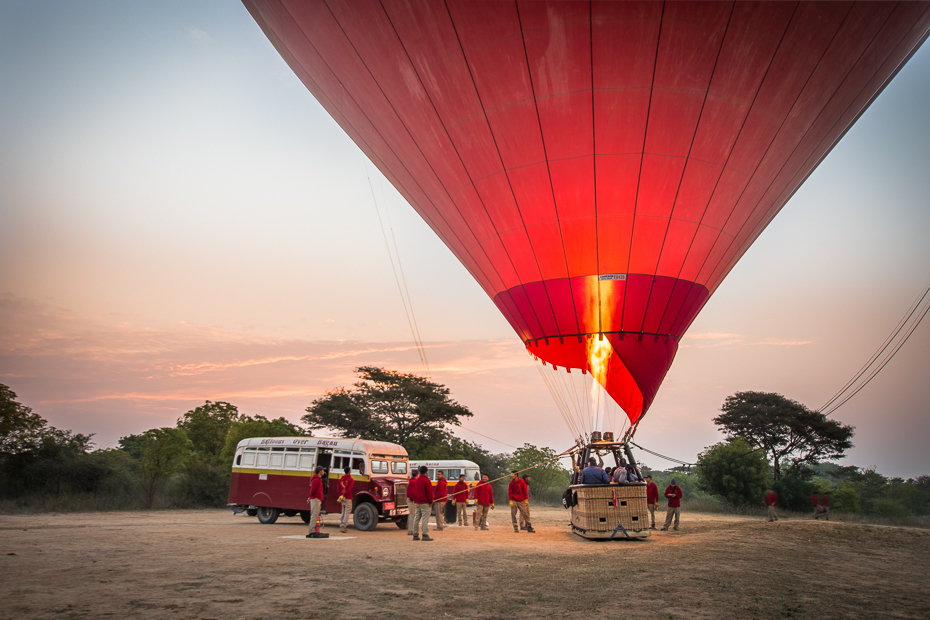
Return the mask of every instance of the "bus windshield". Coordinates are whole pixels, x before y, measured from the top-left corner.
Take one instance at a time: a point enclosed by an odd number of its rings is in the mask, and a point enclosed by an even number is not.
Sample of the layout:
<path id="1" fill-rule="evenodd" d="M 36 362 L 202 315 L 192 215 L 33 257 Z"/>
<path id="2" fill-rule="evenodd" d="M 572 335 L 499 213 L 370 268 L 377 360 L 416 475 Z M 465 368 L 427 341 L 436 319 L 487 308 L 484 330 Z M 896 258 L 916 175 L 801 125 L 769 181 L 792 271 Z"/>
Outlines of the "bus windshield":
<path id="1" fill-rule="evenodd" d="M 403 475 L 407 473 L 407 461 L 396 461 L 391 463 L 392 473 L 398 475 Z"/>

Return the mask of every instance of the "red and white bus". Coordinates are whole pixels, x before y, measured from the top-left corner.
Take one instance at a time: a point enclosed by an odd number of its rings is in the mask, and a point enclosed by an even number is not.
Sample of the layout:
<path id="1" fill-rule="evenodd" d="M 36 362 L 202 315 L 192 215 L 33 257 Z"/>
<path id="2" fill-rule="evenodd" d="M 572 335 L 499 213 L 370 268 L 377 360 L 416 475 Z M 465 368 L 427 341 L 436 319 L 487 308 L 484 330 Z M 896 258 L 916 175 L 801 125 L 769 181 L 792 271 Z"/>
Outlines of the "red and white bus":
<path id="1" fill-rule="evenodd" d="M 474 505 L 474 486 L 480 482 L 481 478 L 479 466 L 474 462 L 466 460 L 437 460 L 435 461 L 410 461 L 410 468 L 417 468 L 423 464 L 429 469 L 427 474 L 435 489 L 437 478 L 436 472 L 441 471 L 448 482 L 448 492 L 451 493 L 453 488 L 458 481 L 460 475 L 464 474 L 466 483 L 469 487 L 468 506 Z"/>
<path id="2" fill-rule="evenodd" d="M 393 521 L 406 528 L 406 492 L 408 480 L 408 456 L 403 447 L 392 443 L 345 438 L 297 437 L 260 437 L 240 440 L 234 457 L 228 504 L 236 512 L 245 511 L 265 525 L 273 523 L 282 515 L 290 517 L 300 515 L 306 523 L 310 517 L 307 501 L 310 478 L 318 465 L 324 468 L 324 493 L 323 512 L 341 513 L 336 486 L 346 467 L 350 467 L 355 484 L 353 490 L 353 521 L 357 529 L 364 531 L 374 529 L 379 521 Z"/>

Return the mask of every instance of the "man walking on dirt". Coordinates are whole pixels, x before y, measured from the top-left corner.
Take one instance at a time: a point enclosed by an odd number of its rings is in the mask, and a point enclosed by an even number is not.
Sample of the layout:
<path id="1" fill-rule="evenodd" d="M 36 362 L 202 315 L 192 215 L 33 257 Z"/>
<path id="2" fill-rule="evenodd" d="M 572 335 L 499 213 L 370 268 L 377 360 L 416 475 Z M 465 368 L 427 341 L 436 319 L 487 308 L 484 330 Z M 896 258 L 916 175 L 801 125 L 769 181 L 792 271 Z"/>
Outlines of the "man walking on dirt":
<path id="1" fill-rule="evenodd" d="M 659 498 L 657 485 L 652 480 L 651 474 L 645 477 L 646 484 L 647 506 L 651 522 L 650 529 L 656 529 L 655 522 L 655 514 L 657 507 Z"/>
<path id="2" fill-rule="evenodd" d="M 453 499 L 455 503 L 457 520 L 459 526 L 463 526 L 467 525 L 467 512 L 468 490 L 468 486 L 465 480 L 465 475 L 461 474 L 458 481 L 453 488 Z"/>
<path id="3" fill-rule="evenodd" d="M 522 513 L 518 514 L 519 524 L 519 530 L 527 530 L 526 521 Z M 525 474 L 522 478 L 525 483 L 526 483 L 527 487 L 527 495 L 531 478 L 530 474 Z"/>
<path id="4" fill-rule="evenodd" d="M 778 503 L 778 496 L 773 489 L 769 489 L 763 503 L 767 506 L 769 522 L 777 521 L 778 519 L 775 509 Z"/>
<path id="5" fill-rule="evenodd" d="M 437 471 L 437 481 L 435 489 L 433 506 L 435 510 L 436 525 L 436 529 L 440 531 L 444 529 L 444 510 L 445 504 L 448 498 L 447 489 L 448 483 L 442 471 Z"/>
<path id="6" fill-rule="evenodd" d="M 676 532 L 679 528 L 681 498 L 683 497 L 683 491 L 677 484 L 676 479 L 672 478 L 669 485 L 666 489 L 664 495 L 668 500 L 668 505 L 666 519 L 662 531 L 667 531 L 674 517 L 674 529 Z"/>
<path id="7" fill-rule="evenodd" d="M 354 479 L 351 474 L 351 468 L 348 466 L 344 468 L 344 474 L 340 479 L 337 485 L 338 499 L 341 505 L 341 509 L 340 531 L 345 534 L 347 531 L 348 516 L 351 511 L 353 497 Z"/>
<path id="8" fill-rule="evenodd" d="M 494 502 L 493 489 L 489 482 L 488 474 L 484 474 L 480 484 L 475 487 L 475 494 L 477 509 L 477 520 L 475 524 L 475 529 L 488 530 L 487 521 L 489 510 L 494 508 Z"/>
<path id="9" fill-rule="evenodd" d="M 311 512 L 308 537 L 316 531 L 318 521 L 324 496 L 323 491 L 323 483 L 321 477 L 323 470 L 323 466 L 317 466 L 310 481 L 309 495 L 307 502 L 311 507 Z"/>
<path id="10" fill-rule="evenodd" d="M 408 497 L 412 498 L 415 508 L 415 516 L 413 524 L 413 540 L 417 541 L 421 540 L 418 529 L 422 529 L 422 540 L 429 541 L 434 540 L 429 536 L 428 525 L 428 521 L 432 503 L 432 485 L 431 481 L 427 475 L 428 468 L 420 465 L 419 476 L 408 484 Z"/>
<path id="11" fill-rule="evenodd" d="M 512 471 L 511 478 L 512 478 L 508 488 L 508 495 L 514 532 L 519 534 L 517 515 L 518 511 L 526 522 L 528 533 L 535 533 L 530 522 L 528 500 L 528 487 L 525 481 L 519 478 L 517 471 Z"/>

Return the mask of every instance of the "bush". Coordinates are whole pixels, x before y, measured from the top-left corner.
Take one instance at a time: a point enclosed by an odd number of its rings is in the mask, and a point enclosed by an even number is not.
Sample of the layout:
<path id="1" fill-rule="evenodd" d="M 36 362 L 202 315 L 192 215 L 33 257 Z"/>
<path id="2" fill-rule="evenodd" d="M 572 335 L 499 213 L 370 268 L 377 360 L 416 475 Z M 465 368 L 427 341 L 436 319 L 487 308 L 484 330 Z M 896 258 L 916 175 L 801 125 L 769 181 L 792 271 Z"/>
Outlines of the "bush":
<path id="1" fill-rule="evenodd" d="M 838 513 L 857 514 L 862 514 L 859 495 L 852 488 L 842 487 L 834 491 L 831 497 L 831 510 Z"/>
<path id="2" fill-rule="evenodd" d="M 701 453 L 698 458 L 699 472 L 697 483 L 699 488 L 719 496 L 733 507 L 758 504 L 761 500 L 768 484 L 768 463 L 765 455 L 762 451 L 754 450 L 745 440 L 738 438 L 727 442 L 718 443 Z"/>
<path id="3" fill-rule="evenodd" d="M 912 516 L 906 507 L 896 500 L 889 498 L 878 498 L 872 502 L 872 513 L 878 516 L 898 518 Z"/>
<path id="4" fill-rule="evenodd" d="M 773 483 L 773 488 L 779 496 L 779 503 L 781 507 L 800 512 L 807 512 L 813 510 L 811 496 L 819 490 L 812 480 L 814 471 L 808 467 L 800 467 L 795 469 L 788 475 Z"/>

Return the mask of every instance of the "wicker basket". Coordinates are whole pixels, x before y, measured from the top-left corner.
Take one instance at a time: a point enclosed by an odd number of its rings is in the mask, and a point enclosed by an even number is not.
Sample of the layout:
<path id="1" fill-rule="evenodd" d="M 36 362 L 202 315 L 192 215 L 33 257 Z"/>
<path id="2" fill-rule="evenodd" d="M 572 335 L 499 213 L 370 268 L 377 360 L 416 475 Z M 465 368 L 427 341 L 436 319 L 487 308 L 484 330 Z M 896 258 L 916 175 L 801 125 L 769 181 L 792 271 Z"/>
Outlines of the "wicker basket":
<path id="1" fill-rule="evenodd" d="M 572 531 L 585 538 L 612 538 L 616 539 L 643 538 L 650 536 L 648 513 L 646 501 L 646 485 L 642 483 L 593 485 L 576 485 L 571 487 L 576 497 L 576 503 L 571 510 Z M 623 527 L 618 529 L 618 523 Z"/>

